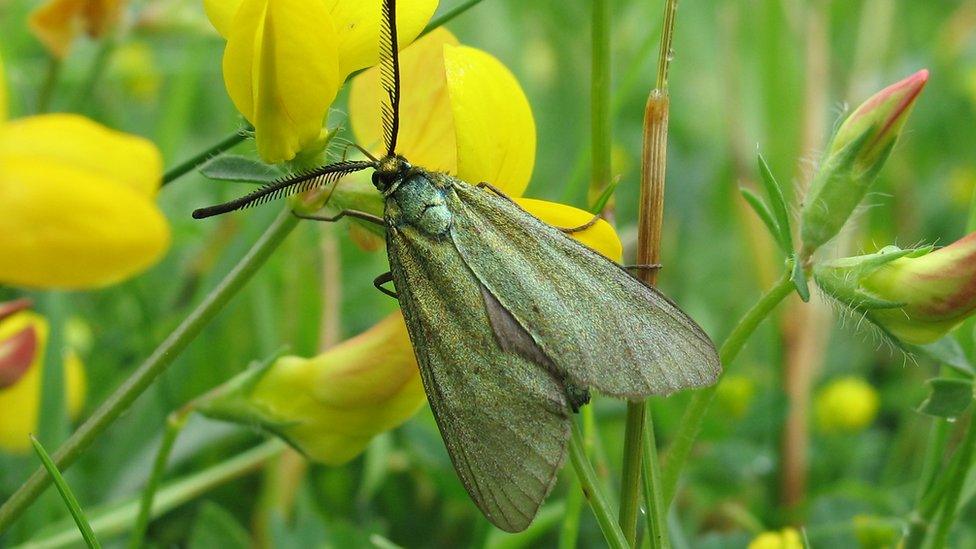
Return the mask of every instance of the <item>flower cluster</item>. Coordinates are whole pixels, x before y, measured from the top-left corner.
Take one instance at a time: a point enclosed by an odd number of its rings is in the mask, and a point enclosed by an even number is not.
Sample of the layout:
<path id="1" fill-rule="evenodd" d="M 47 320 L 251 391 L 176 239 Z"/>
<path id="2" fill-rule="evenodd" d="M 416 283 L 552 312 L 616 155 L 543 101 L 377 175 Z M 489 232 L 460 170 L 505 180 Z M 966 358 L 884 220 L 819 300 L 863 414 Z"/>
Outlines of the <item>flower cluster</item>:
<path id="1" fill-rule="evenodd" d="M 399 425 L 413 415 L 425 400 L 417 365 L 402 317 L 398 311 L 363 333 L 313 358 L 287 356 L 238 376 L 201 404 L 200 410 L 210 416 L 261 427 L 283 438 L 310 458 L 329 464 L 344 463 L 359 454 L 374 435 Z M 529 183 L 535 159 L 535 126 L 528 100 L 514 76 L 500 61 L 484 51 L 461 45 L 449 31 L 437 28 L 401 52 L 400 67 L 403 93 L 398 151 L 417 165 L 449 172 L 468 182 L 490 181 L 543 221 L 559 226 L 580 226 L 593 219 L 591 213 L 561 204 L 521 197 Z M 352 80 L 349 113 L 355 141 L 379 153 L 382 146 L 380 105 L 382 91 L 379 70 L 373 67 Z M 343 181 L 331 195 L 331 204 L 382 214 L 375 190 Z M 591 227 L 572 235 L 610 258 L 619 261 L 623 248 L 611 225 L 601 220 Z"/>

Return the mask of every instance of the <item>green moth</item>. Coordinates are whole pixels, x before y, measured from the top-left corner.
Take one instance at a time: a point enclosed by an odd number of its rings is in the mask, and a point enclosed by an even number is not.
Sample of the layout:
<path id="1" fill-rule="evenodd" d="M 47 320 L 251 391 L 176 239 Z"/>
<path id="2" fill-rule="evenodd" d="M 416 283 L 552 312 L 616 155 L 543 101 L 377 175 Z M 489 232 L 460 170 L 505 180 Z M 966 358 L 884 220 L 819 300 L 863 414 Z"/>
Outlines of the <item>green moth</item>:
<path id="1" fill-rule="evenodd" d="M 415 166 L 395 152 L 398 130 L 400 89 L 394 0 L 383 0 L 382 71 L 390 102 L 384 105 L 385 157 L 340 162 L 269 184 L 240 199 L 193 212 L 197 219 L 244 208 L 282 196 L 335 183 L 344 175 L 371 167 L 373 184 L 386 200 L 383 218 L 348 209 L 333 217 L 303 216 L 330 222 L 349 215 L 384 226 L 391 272 L 377 278 L 375 285 L 399 300 L 420 369 L 427 396 L 456 471 L 472 499 L 491 522 L 510 533 L 526 529 L 554 485 L 565 457 L 574 412 L 588 402 L 590 389 L 618 398 L 639 399 L 712 383 L 721 371 L 716 351 L 706 334 L 674 303 L 612 261 L 531 215 L 486 182 L 472 186 L 454 177 Z M 382 286 L 392 280 L 396 294 Z"/>

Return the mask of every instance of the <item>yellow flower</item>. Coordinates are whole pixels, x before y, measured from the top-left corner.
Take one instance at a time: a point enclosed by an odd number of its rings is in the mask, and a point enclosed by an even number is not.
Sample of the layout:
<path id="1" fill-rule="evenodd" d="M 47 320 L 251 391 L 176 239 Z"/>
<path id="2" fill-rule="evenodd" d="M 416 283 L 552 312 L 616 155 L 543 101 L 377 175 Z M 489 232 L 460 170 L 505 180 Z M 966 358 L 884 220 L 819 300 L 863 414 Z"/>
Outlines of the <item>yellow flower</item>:
<path id="1" fill-rule="evenodd" d="M 118 20 L 124 5 L 123 0 L 49 0 L 31 12 L 29 27 L 33 33 L 55 57 L 62 58 L 68 54 L 71 46 L 78 34 L 83 31 L 92 38 L 100 37 L 113 27 Z"/>
<path id="2" fill-rule="evenodd" d="M 28 435 L 35 431 L 37 427 L 44 356 L 48 333 L 48 324 L 43 317 L 25 309 L 26 304 L 14 302 L 0 305 L 0 411 L 0 449 L 11 452 L 26 452 L 30 447 Z M 86 383 L 83 365 L 75 352 L 69 352 L 65 359 L 65 395 L 69 416 L 76 418 L 83 408 L 86 390 Z"/>
<path id="3" fill-rule="evenodd" d="M 801 536 L 797 530 L 791 527 L 787 527 L 779 531 L 771 531 L 763 532 L 752 540 L 748 545 L 748 549 L 801 549 L 804 547 Z"/>
<path id="4" fill-rule="evenodd" d="M 414 414 L 424 402 L 424 392 L 402 317 L 396 312 L 365 332 L 309 359 L 292 356 L 280 357 L 268 367 L 249 371 L 236 378 L 199 408 L 201 412 L 212 417 L 259 426 L 281 437 L 313 460 L 332 465 L 344 464 L 363 451 L 373 436 L 397 426 Z"/>
<path id="5" fill-rule="evenodd" d="M 210 416 L 246 424 L 258 425 L 286 440 L 310 458 L 328 464 L 341 464 L 357 456 L 376 434 L 396 427 L 411 417 L 426 399 L 413 350 L 401 314 L 396 312 L 366 332 L 314 358 L 284 357 L 265 367 L 243 373 L 203 402 L 200 410 Z M 497 60 L 483 52 L 462 46 L 445 30 L 436 30 L 403 51 L 400 62 L 403 91 L 399 151 L 417 165 L 461 174 L 469 181 L 490 181 L 514 197 L 520 195 L 529 183 L 535 152 L 535 127 L 527 100 L 515 78 Z M 380 149 L 379 79 L 374 68 L 354 80 L 349 109 L 354 131 L 361 144 Z M 520 198 L 520 205 L 556 226 L 579 226 L 592 219 L 591 213 L 559 204 Z M 620 260 L 621 244 L 611 226 L 602 220 L 593 227 L 572 235 L 614 260 Z M 371 185 L 365 194 L 346 181 L 337 187 L 333 198 L 352 188 L 357 200 L 368 202 L 372 212 L 381 206 Z"/>
<path id="6" fill-rule="evenodd" d="M 442 28 L 433 31 L 404 50 L 400 59 L 402 91 L 400 130 L 397 150 L 414 164 L 432 170 L 450 172 L 468 183 L 489 182 L 502 190 L 532 214 L 555 226 L 569 227 L 582 225 L 592 219 L 592 214 L 566 205 L 521 197 L 529 183 L 535 159 L 536 129 L 528 101 L 516 79 L 504 65 L 489 54 L 471 47 L 461 46 L 450 32 Z M 382 148 L 381 102 L 382 94 L 379 71 L 373 68 L 356 77 L 352 83 L 349 111 L 353 133 L 361 145 L 380 153 Z M 617 262 L 622 258 L 622 246 L 612 227 L 601 219 L 592 228 L 571 235 Z"/>
<path id="7" fill-rule="evenodd" d="M 834 380 L 821 390 L 816 398 L 815 407 L 818 424 L 824 432 L 839 432 L 856 433 L 866 428 L 873 422 L 879 407 L 879 398 L 875 389 L 863 379 L 856 377 L 850 376 Z"/>
<path id="8" fill-rule="evenodd" d="M 327 112 L 346 77 L 354 71 L 378 62 L 378 53 L 381 0 L 205 0 L 205 7 L 212 24 L 227 41 L 223 62 L 225 85 L 235 106 L 254 126 L 259 154 L 267 162 L 275 163 L 287 161 L 318 141 Z M 437 6 L 436 0 L 405 0 L 398 3 L 398 38 L 401 46 L 409 43 L 419 34 Z"/>
<path id="9" fill-rule="evenodd" d="M 0 240 L 0 283 L 43 288 L 90 288 L 114 283 L 140 272 L 156 262 L 168 247 L 170 235 L 167 222 L 153 200 L 161 182 L 162 166 L 159 151 L 147 140 L 113 131 L 80 116 L 63 113 L 30 117 L 0 124 L 0 233 L 6 236 Z"/>

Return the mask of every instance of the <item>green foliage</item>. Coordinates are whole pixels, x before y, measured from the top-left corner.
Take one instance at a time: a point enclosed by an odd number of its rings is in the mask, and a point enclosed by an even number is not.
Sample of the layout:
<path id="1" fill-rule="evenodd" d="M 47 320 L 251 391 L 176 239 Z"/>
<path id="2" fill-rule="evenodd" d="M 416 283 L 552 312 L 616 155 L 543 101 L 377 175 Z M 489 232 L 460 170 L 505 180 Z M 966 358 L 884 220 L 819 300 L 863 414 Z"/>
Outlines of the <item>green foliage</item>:
<path id="1" fill-rule="evenodd" d="M 930 66 L 933 75 L 904 135 L 866 197 L 857 222 L 843 231 L 844 253 L 870 253 L 889 243 L 951 242 L 963 234 L 976 181 L 974 75 L 976 63 L 966 2 L 873 1 L 801 2 L 724 0 L 713 5 L 681 3 L 671 78 L 670 145 L 660 286 L 719 342 L 774 279 L 785 258 L 783 221 L 767 179 L 754 169 L 752 154 L 758 142 L 788 214 L 802 203 L 807 160 L 826 146 L 825 130 L 841 103 L 854 104 L 920 65 Z M 879 390 L 880 417 L 866 432 L 845 438 L 809 432 L 809 486 L 799 510 L 787 510 L 781 501 L 781 439 L 790 405 L 782 387 L 789 346 L 780 328 L 803 329 L 784 317 L 761 325 L 731 368 L 755 386 L 740 414 L 718 401 L 706 420 L 682 480 L 670 527 L 678 547 L 744 547 L 759 528 L 776 530 L 794 519 L 804 523 L 812 546 L 857 547 L 856 515 L 900 521 L 912 510 L 932 419 L 914 411 L 933 389 L 925 385 L 941 364 L 972 377 L 974 349 L 972 322 L 924 350 L 911 349 L 917 364 L 876 341 L 855 317 L 831 324 L 811 356 L 816 382 L 843 375 L 861 375 Z M 168 414 L 285 344 L 306 357 L 321 349 L 322 333 L 332 330 L 342 339 L 358 334 L 393 310 L 396 304 L 368 283 L 387 268 L 384 253 L 354 246 L 344 224 L 327 228 L 302 223 L 233 301 L 142 397 L 73 465 L 71 481 L 102 541 L 125 539 Z M 341 468 L 312 467 L 286 520 L 266 493 L 279 484 L 271 466 L 172 499 L 166 488 L 215 467 L 264 439 L 248 429 L 193 418 L 177 443 L 158 499 L 166 512 L 154 515 L 147 541 L 154 546 L 186 545 L 217 525 L 203 502 L 213 502 L 258 544 L 279 537 L 296 543 L 367 544 L 373 533 L 402 546 L 480 546 L 500 540 L 479 515 L 456 478 L 432 418 L 426 409 L 401 428 L 384 436 L 362 457 Z M 90 378 L 85 417 L 91 413 L 216 285 L 279 212 L 279 204 L 218 220 L 197 223 L 189 217 L 191 209 L 238 196 L 248 186 L 218 183 L 191 172 L 160 191 L 159 200 L 172 225 L 173 245 L 167 257 L 147 273 L 120 286 L 70 295 L 70 314 L 91 326 L 93 350 L 81 354 Z M 106 125 L 148 137 L 162 149 L 166 167 L 176 166 L 223 139 L 241 123 L 223 88 L 220 65 L 223 43 L 210 28 L 197 1 L 172 10 L 131 2 L 133 28 L 120 37 L 119 50 L 81 111 Z M 589 5 L 585 2 L 552 3 L 490 0 L 450 22 L 459 39 L 497 55 L 524 85 L 540 133 L 535 170 L 527 196 L 564 200 L 585 209 L 589 151 Z M 615 2 L 612 63 L 614 220 L 627 245 L 635 232 L 643 111 L 655 63 L 660 2 Z M 2 7 L 0 41 L 14 118 L 31 114 L 46 71 L 47 55 L 25 27 L 32 2 L 12 1 Z M 79 545 L 81 537 L 62 501 L 52 493 L 36 502 L 1 542 L 13 546 L 67 532 L 55 546 Z M 596 475 L 610 491 L 617 490 L 625 405 L 597 396 Z M 99 45 L 84 39 L 64 61 L 51 110 L 66 111 L 80 94 Z M 771 253 L 740 219 L 735 181 L 755 178 L 764 191 L 751 200 L 777 245 Z M 963 486 L 951 546 L 976 546 L 976 479 L 971 472 Z M 661 447 L 672 440 L 692 395 L 682 393 L 650 402 Z M 132 44 L 151 52 L 145 68 L 158 74 L 158 87 L 145 96 L 135 92 L 121 62 Z M 33 456 L 1 454 L 0 501 L 6 500 L 37 465 Z M 234 147 L 235 164 L 213 163 L 227 179 L 263 182 L 250 141 Z M 585 507 L 580 520 L 579 547 L 603 544 L 599 525 Z M 532 537 L 532 546 L 552 547 L 558 542 L 559 521 Z M 545 508 L 558 509 L 575 487 L 563 477 Z M 323 293 L 323 275 L 337 271 L 342 291 Z M 345 91 L 328 119 L 330 128 L 344 122 Z M 951 428 L 953 442 L 972 414 L 972 405 Z M 268 516 L 269 533 L 251 529 Z M 462 3 L 443 0 L 441 14 Z M 816 15 L 826 27 L 810 33 Z"/>

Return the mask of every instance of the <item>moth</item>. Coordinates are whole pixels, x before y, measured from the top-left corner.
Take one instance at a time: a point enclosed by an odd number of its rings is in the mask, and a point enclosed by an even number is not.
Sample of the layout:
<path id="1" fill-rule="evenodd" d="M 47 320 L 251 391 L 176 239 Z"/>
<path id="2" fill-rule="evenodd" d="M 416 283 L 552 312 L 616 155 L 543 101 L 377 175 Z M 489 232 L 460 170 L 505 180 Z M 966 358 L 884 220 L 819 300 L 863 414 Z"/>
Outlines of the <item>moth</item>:
<path id="1" fill-rule="evenodd" d="M 390 272 L 376 278 L 375 286 L 399 299 L 429 402 L 457 474 L 473 501 L 493 524 L 509 532 L 525 530 L 552 489 L 565 458 L 574 413 L 589 400 L 590 389 L 617 398 L 638 399 L 711 384 L 721 369 L 714 345 L 700 327 L 673 302 L 612 261 L 531 215 L 488 183 L 469 184 L 449 175 L 415 166 L 396 152 L 401 94 L 395 18 L 395 0 L 383 0 L 380 66 L 388 99 L 382 107 L 386 154 L 378 159 L 362 149 L 368 160 L 342 161 L 272 183 L 236 200 L 195 211 L 194 217 L 203 218 L 253 206 L 281 196 L 336 184 L 346 174 L 372 168 L 372 182 L 385 199 L 384 217 L 348 210 L 333 216 L 301 216 L 331 222 L 348 215 L 384 226 Z M 383 286 L 392 280 L 395 294 Z"/>

